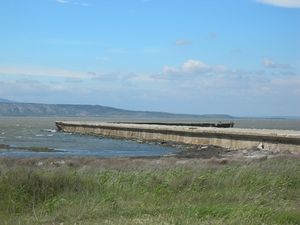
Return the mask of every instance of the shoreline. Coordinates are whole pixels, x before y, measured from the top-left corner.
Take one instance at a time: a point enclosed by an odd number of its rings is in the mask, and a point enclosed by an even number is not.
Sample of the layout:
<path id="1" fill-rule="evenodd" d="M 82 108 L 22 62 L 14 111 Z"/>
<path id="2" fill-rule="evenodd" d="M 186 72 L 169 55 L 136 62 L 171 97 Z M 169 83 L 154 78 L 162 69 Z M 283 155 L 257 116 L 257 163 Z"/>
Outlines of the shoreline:
<path id="1" fill-rule="evenodd" d="M 292 158 L 300 159 L 300 154 L 289 152 L 270 151 L 258 149 L 231 150 L 215 146 L 201 145 L 203 146 L 163 142 L 165 143 L 155 143 L 162 146 L 177 148 L 178 151 L 169 155 L 155 156 L 142 156 L 120 157 L 101 157 L 79 156 L 67 156 L 59 157 L 55 156 L 51 157 L 0 157 L 0 166 L 9 167 L 15 167 L 16 165 L 21 167 L 40 168 L 54 168 L 61 167 L 81 169 L 87 168 L 92 169 L 136 169 L 140 170 L 147 169 L 163 169 L 181 167 L 191 168 L 216 167 L 229 164 L 242 163 L 248 163 L 266 161 L 279 158 L 285 159 Z M 153 142 L 148 142 L 147 144 L 153 144 Z"/>

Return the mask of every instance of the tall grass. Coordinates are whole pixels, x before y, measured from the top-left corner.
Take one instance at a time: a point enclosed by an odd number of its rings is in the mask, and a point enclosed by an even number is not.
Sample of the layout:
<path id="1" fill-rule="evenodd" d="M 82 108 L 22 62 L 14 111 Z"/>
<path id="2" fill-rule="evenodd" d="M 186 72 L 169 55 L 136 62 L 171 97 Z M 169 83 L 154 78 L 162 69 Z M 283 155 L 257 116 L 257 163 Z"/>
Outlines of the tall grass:
<path id="1" fill-rule="evenodd" d="M 218 168 L 195 169 L 173 168 L 162 170 L 102 170 L 95 172 L 87 172 L 83 170 L 67 169 L 34 169 L 16 168 L 8 170 L 2 170 L 0 176 L 0 224 L 140 224 L 294 224 L 300 224 L 300 162 L 296 159 L 276 159 L 258 163 L 229 165 Z"/>

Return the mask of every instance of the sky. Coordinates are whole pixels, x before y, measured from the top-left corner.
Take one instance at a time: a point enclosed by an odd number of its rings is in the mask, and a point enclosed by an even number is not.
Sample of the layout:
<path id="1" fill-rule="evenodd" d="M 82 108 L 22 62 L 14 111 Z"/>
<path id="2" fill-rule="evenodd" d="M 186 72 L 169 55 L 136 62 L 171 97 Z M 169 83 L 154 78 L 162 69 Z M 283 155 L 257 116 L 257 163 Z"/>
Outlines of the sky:
<path id="1" fill-rule="evenodd" d="M 134 110 L 160 111 L 193 114 L 228 114 L 236 116 L 300 116 L 300 0 L 0 0 L 0 97 L 21 102 L 83 104 L 103 105 Z"/>

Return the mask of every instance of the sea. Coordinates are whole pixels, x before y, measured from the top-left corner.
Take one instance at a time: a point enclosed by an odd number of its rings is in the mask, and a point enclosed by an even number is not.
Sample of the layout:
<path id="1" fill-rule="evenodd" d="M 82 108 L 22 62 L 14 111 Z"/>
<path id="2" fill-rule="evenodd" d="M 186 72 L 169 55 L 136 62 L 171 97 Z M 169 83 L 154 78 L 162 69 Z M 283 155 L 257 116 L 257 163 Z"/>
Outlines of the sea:
<path id="1" fill-rule="evenodd" d="M 83 118 L 39 117 L 0 117 L 0 157 L 16 157 L 20 158 L 33 157 L 66 157 L 70 156 L 89 157 L 127 157 L 154 156 L 169 155 L 179 150 L 172 147 L 170 147 L 153 144 L 139 143 L 134 141 L 115 139 L 105 137 L 82 135 L 60 132 L 56 132 L 55 121 L 116 121 L 116 119 L 87 117 Z M 277 129 L 300 130 L 300 119 L 238 119 L 232 120 L 235 124 L 235 127 L 244 128 L 269 129 Z M 224 122 L 229 120 L 211 119 L 194 120 L 184 121 L 187 122 Z M 178 120 L 171 119 L 167 122 L 178 122 Z M 154 120 L 160 122 L 158 118 Z M 147 119 L 147 121 L 155 121 Z M 126 122 L 126 119 L 121 120 Z"/>

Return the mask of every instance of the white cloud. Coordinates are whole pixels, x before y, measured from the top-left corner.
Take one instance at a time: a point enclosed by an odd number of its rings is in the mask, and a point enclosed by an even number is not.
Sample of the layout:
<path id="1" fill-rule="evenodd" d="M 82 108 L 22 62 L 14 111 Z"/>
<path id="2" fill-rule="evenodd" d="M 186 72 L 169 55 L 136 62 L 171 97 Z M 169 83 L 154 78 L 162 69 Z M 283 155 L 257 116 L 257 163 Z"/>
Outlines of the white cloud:
<path id="1" fill-rule="evenodd" d="M 165 65 L 162 72 L 165 74 L 182 74 L 180 75 L 189 74 L 195 74 L 214 73 L 224 73 L 228 72 L 228 68 L 226 66 L 222 65 L 216 65 L 212 66 L 205 63 L 199 60 L 190 59 L 186 61 L 179 67 L 181 68 L 176 68 L 171 66 Z"/>
<path id="2" fill-rule="evenodd" d="M 179 72 L 178 69 L 175 68 L 167 65 L 163 67 L 163 73 L 166 74 L 174 74 L 178 72 Z"/>
<path id="3" fill-rule="evenodd" d="M 277 70 L 236 70 L 223 65 L 210 65 L 204 62 L 197 60 L 188 60 L 179 67 L 164 66 L 161 75 L 177 75 L 175 76 L 165 76 L 169 81 L 168 86 L 178 89 L 190 96 L 201 93 L 203 95 L 211 94 L 216 95 L 210 91 L 218 93 L 226 92 L 227 94 L 231 94 L 238 97 L 239 93 L 247 94 L 255 96 L 269 96 L 281 93 L 284 84 L 291 95 L 295 95 L 297 89 L 299 89 L 299 81 L 300 77 L 299 74 L 294 71 L 288 70 L 283 71 Z M 264 59 L 263 64 L 268 68 L 292 68 L 288 65 L 275 63 L 269 59 Z"/>
<path id="4" fill-rule="evenodd" d="M 92 76 L 92 75 L 88 73 L 82 72 L 76 72 L 62 69 L 58 68 L 46 68 L 38 67 L 18 66 L 1 66 L 0 64 L 0 75 L 10 75 L 27 76 L 48 77 L 52 77 L 73 78 L 81 78 L 79 79 L 88 78 Z"/>
<path id="5" fill-rule="evenodd" d="M 182 71 L 186 73 L 193 73 L 201 71 L 206 70 L 209 68 L 208 65 L 207 65 L 201 61 L 195 60 L 191 60 L 193 59 L 189 60 L 183 63 L 182 67 Z"/>
<path id="6" fill-rule="evenodd" d="M 184 46 L 192 44 L 191 43 L 191 41 L 186 39 L 177 39 L 175 43 L 177 46 Z"/>
<path id="7" fill-rule="evenodd" d="M 273 60 L 268 58 L 264 58 L 262 62 L 263 66 L 267 68 L 278 69 L 287 69 L 291 68 L 291 66 L 287 64 L 278 63 L 273 61 Z"/>
<path id="8" fill-rule="evenodd" d="M 256 0 L 256 1 L 261 3 L 268 4 L 280 7 L 293 8 L 300 8 L 300 0 Z"/>
<path id="9" fill-rule="evenodd" d="M 300 76 L 296 77 L 298 76 L 294 76 L 292 77 L 288 77 L 284 79 L 282 78 L 276 78 L 272 80 L 272 83 L 279 86 L 293 86 L 300 87 Z"/>

